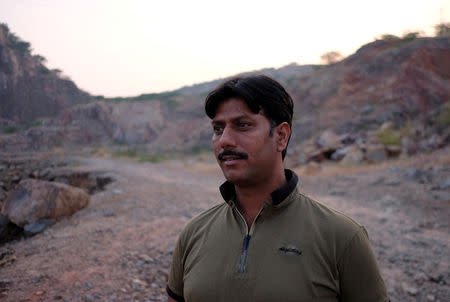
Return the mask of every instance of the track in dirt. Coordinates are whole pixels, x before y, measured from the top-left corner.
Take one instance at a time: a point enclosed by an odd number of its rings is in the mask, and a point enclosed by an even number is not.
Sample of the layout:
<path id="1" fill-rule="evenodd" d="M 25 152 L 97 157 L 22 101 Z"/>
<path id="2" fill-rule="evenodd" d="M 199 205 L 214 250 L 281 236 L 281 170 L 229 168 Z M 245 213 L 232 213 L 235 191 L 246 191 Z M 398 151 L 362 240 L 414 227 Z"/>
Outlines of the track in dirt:
<path id="1" fill-rule="evenodd" d="M 222 175 L 214 163 L 189 163 L 177 161 L 154 164 L 96 158 L 79 159 L 85 169 L 106 171 L 117 179 L 105 191 L 94 194 L 88 207 L 68 218 L 63 219 L 46 231 L 34 237 L 8 243 L 0 248 L 0 252 L 8 254 L 16 259 L 0 267 L 0 300 L 8 301 L 166 301 L 165 288 L 173 247 L 178 234 L 189 218 L 221 201 L 217 188 L 222 181 Z M 388 168 L 347 173 L 343 171 L 329 175 L 300 176 L 302 190 L 316 199 L 348 215 L 366 227 L 390 294 L 393 301 L 450 301 L 449 254 L 448 201 L 436 199 L 430 192 L 431 185 L 403 181 L 404 168 Z M 439 171 L 441 178 L 450 176 L 450 166 L 442 165 Z"/>

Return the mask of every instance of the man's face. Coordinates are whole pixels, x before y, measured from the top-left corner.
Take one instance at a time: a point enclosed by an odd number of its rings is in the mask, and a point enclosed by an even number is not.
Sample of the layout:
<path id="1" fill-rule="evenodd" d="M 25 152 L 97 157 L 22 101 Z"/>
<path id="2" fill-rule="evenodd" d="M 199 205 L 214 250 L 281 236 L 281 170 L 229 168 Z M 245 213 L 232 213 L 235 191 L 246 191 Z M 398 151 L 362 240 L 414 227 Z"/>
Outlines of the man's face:
<path id="1" fill-rule="evenodd" d="M 274 136 L 270 136 L 270 125 L 269 121 L 261 112 L 257 114 L 253 113 L 242 99 L 232 98 L 221 103 L 218 107 L 212 122 L 214 132 L 212 140 L 215 155 L 226 179 L 234 184 L 244 186 L 260 183 L 271 177 L 277 161 L 281 161 L 281 153 L 277 151 L 277 147 Z"/>

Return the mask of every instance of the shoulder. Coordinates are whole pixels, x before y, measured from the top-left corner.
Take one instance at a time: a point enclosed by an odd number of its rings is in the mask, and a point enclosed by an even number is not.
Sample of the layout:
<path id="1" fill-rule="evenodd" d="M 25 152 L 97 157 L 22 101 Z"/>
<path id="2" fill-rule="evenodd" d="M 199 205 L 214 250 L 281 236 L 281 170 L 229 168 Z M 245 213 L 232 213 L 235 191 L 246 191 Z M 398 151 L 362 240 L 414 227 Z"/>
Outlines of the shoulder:
<path id="1" fill-rule="evenodd" d="M 319 202 L 299 192 L 297 196 L 298 201 L 298 212 L 302 219 L 305 219 L 312 232 L 319 242 L 321 242 L 327 246 L 332 245 L 338 254 L 343 251 L 349 242 L 358 234 L 362 232 L 365 232 L 363 226 L 346 215 Z"/>
<path id="2" fill-rule="evenodd" d="M 301 202 L 301 210 L 307 213 L 310 220 L 316 224 L 321 225 L 327 228 L 334 228 L 340 231 L 345 232 L 349 232 L 354 234 L 360 230 L 361 225 L 351 218 L 341 212 L 334 209 L 322 203 L 317 201 L 310 197 L 299 192 L 298 197 Z"/>
<path id="3" fill-rule="evenodd" d="M 190 219 L 186 225 L 183 229 L 180 234 L 180 240 L 185 242 L 189 239 L 193 239 L 201 233 L 206 230 L 210 228 L 217 223 L 221 221 L 221 217 L 223 217 L 229 209 L 231 207 L 226 203 L 224 202 L 204 211 Z"/>

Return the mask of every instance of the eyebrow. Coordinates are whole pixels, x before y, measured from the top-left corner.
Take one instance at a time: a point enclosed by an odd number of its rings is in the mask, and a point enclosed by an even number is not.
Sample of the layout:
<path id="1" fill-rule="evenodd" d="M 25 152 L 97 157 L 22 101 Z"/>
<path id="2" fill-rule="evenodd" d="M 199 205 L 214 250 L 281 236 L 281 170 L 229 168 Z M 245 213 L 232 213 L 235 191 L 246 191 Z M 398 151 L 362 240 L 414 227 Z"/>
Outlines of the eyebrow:
<path id="1" fill-rule="evenodd" d="M 252 117 L 248 115 L 244 114 L 245 115 L 241 115 L 234 118 L 231 120 L 235 121 L 243 119 L 252 119 Z M 214 125 L 215 124 L 223 124 L 224 122 L 220 120 L 216 120 L 214 119 L 210 122 Z"/>

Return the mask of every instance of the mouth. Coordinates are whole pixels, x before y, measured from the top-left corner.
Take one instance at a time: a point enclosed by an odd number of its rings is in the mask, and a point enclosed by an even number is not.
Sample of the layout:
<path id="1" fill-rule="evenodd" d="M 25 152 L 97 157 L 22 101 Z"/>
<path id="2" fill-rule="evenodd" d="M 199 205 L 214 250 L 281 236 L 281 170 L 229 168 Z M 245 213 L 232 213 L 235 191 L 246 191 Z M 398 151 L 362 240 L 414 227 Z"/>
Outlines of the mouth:
<path id="1" fill-rule="evenodd" d="M 239 160 L 242 160 L 243 158 L 236 156 L 223 156 L 220 160 L 226 164 L 234 163 L 235 162 Z"/>
<path id="2" fill-rule="evenodd" d="M 234 164 L 240 160 L 243 160 L 248 158 L 248 155 L 244 153 L 227 150 L 225 150 L 218 155 L 218 159 L 226 165 L 230 165 Z"/>

